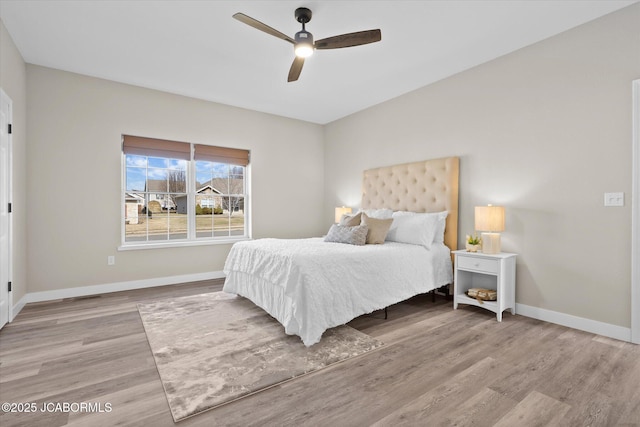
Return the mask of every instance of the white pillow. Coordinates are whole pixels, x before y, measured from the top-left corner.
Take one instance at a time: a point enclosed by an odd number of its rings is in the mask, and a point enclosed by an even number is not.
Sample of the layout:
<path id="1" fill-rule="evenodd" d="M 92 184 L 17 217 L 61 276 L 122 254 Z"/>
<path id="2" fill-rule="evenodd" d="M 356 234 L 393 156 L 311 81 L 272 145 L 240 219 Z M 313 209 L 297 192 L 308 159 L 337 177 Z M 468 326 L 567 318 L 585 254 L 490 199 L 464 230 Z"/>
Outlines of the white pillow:
<path id="1" fill-rule="evenodd" d="M 448 215 L 448 211 L 443 211 L 434 214 L 437 215 L 438 224 L 434 238 L 434 243 L 444 243 L 444 236 L 446 224 L 446 219 Z"/>
<path id="2" fill-rule="evenodd" d="M 428 213 L 420 213 L 401 211 L 397 211 L 392 214 L 394 220 L 385 240 L 420 245 L 428 249 L 431 247 L 434 242 L 439 243 L 443 242 L 444 238 L 444 229 L 448 212 Z"/>
<path id="3" fill-rule="evenodd" d="M 381 209 L 360 209 L 359 212 L 365 213 L 369 218 L 382 219 L 388 219 L 392 218 L 393 212 L 391 209 L 383 208 Z"/>

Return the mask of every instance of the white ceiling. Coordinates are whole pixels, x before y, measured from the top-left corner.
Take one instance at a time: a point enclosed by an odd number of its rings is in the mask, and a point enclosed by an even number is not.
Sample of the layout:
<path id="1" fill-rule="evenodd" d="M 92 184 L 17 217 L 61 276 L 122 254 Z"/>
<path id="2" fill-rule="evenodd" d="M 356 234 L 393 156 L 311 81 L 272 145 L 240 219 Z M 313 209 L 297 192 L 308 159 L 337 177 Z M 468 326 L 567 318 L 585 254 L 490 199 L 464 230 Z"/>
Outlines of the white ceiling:
<path id="1" fill-rule="evenodd" d="M 168 1 L 115 1 L 0 0 L 0 17 L 27 63 L 49 67 L 322 124 L 330 122 L 549 37 L 638 1 L 563 0 L 439 1 Z M 314 14 L 306 29 L 317 39 L 350 32 L 381 28 L 382 42 L 351 48 L 318 51 L 306 61 L 299 82 L 287 83 L 286 78 L 294 56 L 291 44 L 250 27 L 232 18 L 233 13 L 242 12 L 292 37 L 301 27 L 294 17 L 294 9 L 302 6 L 310 8 Z"/>

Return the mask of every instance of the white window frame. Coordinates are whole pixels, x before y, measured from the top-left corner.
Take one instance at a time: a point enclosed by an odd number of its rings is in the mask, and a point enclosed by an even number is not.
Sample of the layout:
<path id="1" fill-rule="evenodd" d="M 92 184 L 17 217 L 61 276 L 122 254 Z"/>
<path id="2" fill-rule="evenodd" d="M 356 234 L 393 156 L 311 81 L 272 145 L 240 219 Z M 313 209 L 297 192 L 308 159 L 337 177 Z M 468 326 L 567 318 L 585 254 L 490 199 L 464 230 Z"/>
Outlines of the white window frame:
<path id="1" fill-rule="evenodd" d="M 244 234 L 240 236 L 200 237 L 196 237 L 196 228 L 195 199 L 197 190 L 195 181 L 196 177 L 194 150 L 196 144 L 190 143 L 191 160 L 186 160 L 187 164 L 186 171 L 187 181 L 186 185 L 187 199 L 187 239 L 152 241 L 126 241 L 126 231 L 125 218 L 126 206 L 125 193 L 137 193 L 137 191 L 126 191 L 126 154 L 121 149 L 121 176 L 120 207 L 121 241 L 118 251 L 196 246 L 209 245 L 231 244 L 239 241 L 250 240 L 252 231 L 251 222 L 251 198 L 250 194 L 251 164 L 244 166 L 243 192 L 244 202 Z"/>

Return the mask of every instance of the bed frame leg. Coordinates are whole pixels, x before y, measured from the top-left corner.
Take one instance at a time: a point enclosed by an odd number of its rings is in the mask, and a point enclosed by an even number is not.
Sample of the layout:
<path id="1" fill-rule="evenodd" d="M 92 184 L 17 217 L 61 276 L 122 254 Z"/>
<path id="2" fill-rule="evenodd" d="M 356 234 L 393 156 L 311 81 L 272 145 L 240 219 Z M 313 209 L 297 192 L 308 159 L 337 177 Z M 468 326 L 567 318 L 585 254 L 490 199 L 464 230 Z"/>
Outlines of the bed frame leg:
<path id="1" fill-rule="evenodd" d="M 384 319 L 387 320 L 388 316 L 387 307 L 384 308 L 385 315 Z"/>

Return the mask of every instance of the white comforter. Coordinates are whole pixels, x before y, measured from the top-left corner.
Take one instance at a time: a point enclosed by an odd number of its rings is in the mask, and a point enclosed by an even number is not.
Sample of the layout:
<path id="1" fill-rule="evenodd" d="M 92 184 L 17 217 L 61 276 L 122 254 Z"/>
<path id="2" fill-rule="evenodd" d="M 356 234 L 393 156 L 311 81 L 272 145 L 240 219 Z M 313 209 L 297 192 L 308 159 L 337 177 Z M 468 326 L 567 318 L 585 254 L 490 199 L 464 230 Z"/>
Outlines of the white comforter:
<path id="1" fill-rule="evenodd" d="M 356 246 L 345 244 L 324 242 L 322 238 L 288 240 L 282 239 L 263 239 L 239 242 L 233 245 L 225 264 L 224 271 L 227 276 L 223 290 L 246 297 L 275 317 L 285 328 L 285 333 L 299 335 L 306 346 L 310 346 L 318 342 L 326 329 L 344 324 L 356 317 L 388 306 L 453 282 L 450 250 L 445 245 L 435 245 L 428 250 L 422 246 L 390 242 L 379 245 Z"/>

